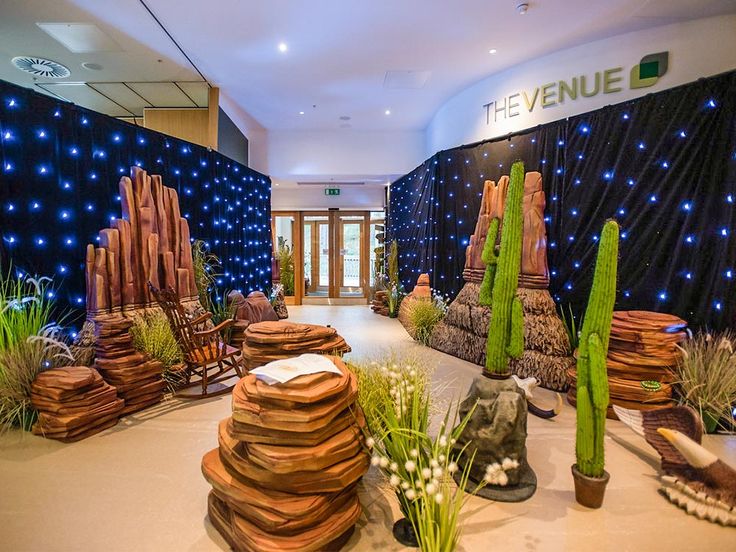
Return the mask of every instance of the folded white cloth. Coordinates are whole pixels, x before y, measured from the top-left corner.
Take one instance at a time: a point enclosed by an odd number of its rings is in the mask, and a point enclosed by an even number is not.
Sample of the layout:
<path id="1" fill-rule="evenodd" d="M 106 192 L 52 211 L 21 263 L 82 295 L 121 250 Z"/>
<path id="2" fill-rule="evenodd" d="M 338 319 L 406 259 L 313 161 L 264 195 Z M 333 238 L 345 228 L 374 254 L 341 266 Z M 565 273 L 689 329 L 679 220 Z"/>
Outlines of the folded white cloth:
<path id="1" fill-rule="evenodd" d="M 323 355 L 311 354 L 303 354 L 297 357 L 290 358 L 273 361 L 263 366 L 254 369 L 249 372 L 255 374 L 258 379 L 270 385 L 278 383 L 285 383 L 299 376 L 325 372 L 335 373 L 339 375 L 343 374 L 335 364 Z"/>

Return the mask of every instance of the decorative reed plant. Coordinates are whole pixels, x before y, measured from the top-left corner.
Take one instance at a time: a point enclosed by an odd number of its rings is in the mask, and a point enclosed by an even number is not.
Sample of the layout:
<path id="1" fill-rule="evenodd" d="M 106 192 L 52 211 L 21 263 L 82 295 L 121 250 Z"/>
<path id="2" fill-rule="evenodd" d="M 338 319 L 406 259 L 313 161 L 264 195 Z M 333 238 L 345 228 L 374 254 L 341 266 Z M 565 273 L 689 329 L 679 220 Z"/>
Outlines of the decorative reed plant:
<path id="1" fill-rule="evenodd" d="M 283 285 L 285 296 L 295 296 L 295 275 L 294 252 L 293 246 L 289 246 L 283 236 L 278 236 L 277 257 L 279 261 L 280 276 L 280 280 Z"/>
<path id="2" fill-rule="evenodd" d="M 733 347 L 736 333 L 730 329 L 717 334 L 699 333 L 679 346 L 683 353 L 676 367 L 678 381 L 677 386 L 681 402 L 690 405 L 699 411 L 707 431 L 712 432 L 720 428 L 731 429 L 720 420 L 730 419 L 731 409 L 736 402 L 736 354 Z"/>
<path id="3" fill-rule="evenodd" d="M 582 316 L 579 317 L 579 321 L 577 321 L 572 309 L 572 305 L 568 304 L 567 312 L 562 306 L 558 306 L 561 318 L 568 336 L 571 352 L 577 349 L 579 345 L 579 338 L 580 328 L 582 324 L 583 318 Z"/>
<path id="4" fill-rule="evenodd" d="M 213 253 L 209 251 L 204 241 L 200 240 L 195 240 L 192 245 L 193 268 L 200 301 L 201 305 L 207 309 L 211 303 L 210 294 L 216 289 L 216 280 L 221 263 L 219 257 Z"/>
<path id="5" fill-rule="evenodd" d="M 402 513 L 410 523 L 421 551 L 430 552 L 449 552 L 455 549 L 460 535 L 459 515 L 463 505 L 471 493 L 466 493 L 465 488 L 472 464 L 472 457 L 460 475 L 461 486 L 456 485 L 452 477 L 459 470 L 457 461 L 465 450 L 456 448 L 457 438 L 468 423 L 473 409 L 459 421 L 459 403 L 452 404 L 444 414 L 438 433 L 434 438 L 429 435 L 430 416 L 435 409 L 430 391 L 431 372 L 426 364 L 416 359 L 390 355 L 380 363 L 349 365 L 358 377 L 359 403 L 364 412 L 369 436 L 365 442 L 372 452 L 371 463 L 384 473 L 399 502 Z M 514 462 L 507 460 L 502 464 L 486 466 L 486 482 L 504 485 L 505 471 L 516 466 Z"/>
<path id="6" fill-rule="evenodd" d="M 38 416 L 30 401 L 31 386 L 39 371 L 74 361 L 68 345 L 63 340 L 60 326 L 52 321 L 55 314 L 49 278 L 33 278 L 27 275 L 14 274 L 12 267 L 0 277 L 0 432 L 13 427 L 29 428 Z M 65 319 L 63 314 L 58 320 Z"/>

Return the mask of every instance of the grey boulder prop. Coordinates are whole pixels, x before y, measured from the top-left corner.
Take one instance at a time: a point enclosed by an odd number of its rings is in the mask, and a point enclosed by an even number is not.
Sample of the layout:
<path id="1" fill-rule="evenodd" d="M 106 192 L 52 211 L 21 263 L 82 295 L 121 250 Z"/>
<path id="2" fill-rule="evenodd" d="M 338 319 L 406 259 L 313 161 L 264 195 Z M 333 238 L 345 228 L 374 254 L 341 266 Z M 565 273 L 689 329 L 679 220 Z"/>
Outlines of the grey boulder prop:
<path id="1" fill-rule="evenodd" d="M 483 481 L 487 465 L 502 462 L 505 457 L 519 462 L 519 467 L 506 472 L 508 482 L 507 486 L 487 485 L 481 488 L 477 494 L 485 498 L 505 502 L 521 502 L 531 497 L 537 489 L 537 477 L 527 461 L 526 439 L 527 435 L 527 404 L 524 392 L 513 379 L 497 380 L 478 375 L 474 380 L 466 397 L 460 407 L 460 417 L 464 418 L 477 402 L 477 405 L 465 429 L 454 446 L 459 450 L 468 445 L 458 463 L 464 464 L 476 453 L 465 490 L 472 491 Z M 463 469 L 461 464 L 461 469 L 455 472 L 455 480 L 459 483 Z"/>

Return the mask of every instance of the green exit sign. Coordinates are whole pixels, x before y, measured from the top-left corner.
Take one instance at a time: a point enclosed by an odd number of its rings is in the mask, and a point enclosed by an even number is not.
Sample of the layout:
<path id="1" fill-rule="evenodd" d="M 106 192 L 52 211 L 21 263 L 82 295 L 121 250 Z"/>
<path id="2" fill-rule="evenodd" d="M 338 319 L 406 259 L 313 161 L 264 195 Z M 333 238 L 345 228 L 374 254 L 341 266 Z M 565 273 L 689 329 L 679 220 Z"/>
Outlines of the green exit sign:
<path id="1" fill-rule="evenodd" d="M 325 188 L 325 195 L 330 196 L 339 196 L 340 194 L 340 189 L 338 188 Z"/>

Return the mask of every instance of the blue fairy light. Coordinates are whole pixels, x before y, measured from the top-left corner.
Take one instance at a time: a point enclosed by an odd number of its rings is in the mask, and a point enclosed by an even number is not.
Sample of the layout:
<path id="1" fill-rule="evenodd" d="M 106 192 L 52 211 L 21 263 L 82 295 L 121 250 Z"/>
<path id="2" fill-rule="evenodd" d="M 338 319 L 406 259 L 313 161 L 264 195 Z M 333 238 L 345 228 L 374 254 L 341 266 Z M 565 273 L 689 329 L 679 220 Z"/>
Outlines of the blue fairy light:
<path id="1" fill-rule="evenodd" d="M 666 300 L 668 296 L 666 290 L 661 290 L 657 295 L 657 296 L 660 301 L 664 301 Z"/>
<path id="2" fill-rule="evenodd" d="M 688 201 L 683 203 L 682 208 L 685 211 L 690 211 L 692 206 L 691 202 Z"/>

